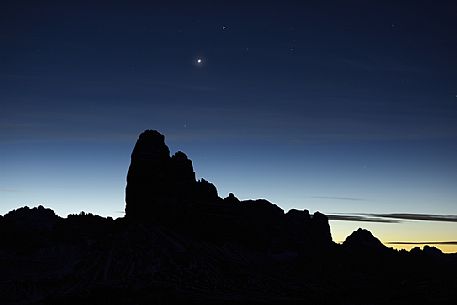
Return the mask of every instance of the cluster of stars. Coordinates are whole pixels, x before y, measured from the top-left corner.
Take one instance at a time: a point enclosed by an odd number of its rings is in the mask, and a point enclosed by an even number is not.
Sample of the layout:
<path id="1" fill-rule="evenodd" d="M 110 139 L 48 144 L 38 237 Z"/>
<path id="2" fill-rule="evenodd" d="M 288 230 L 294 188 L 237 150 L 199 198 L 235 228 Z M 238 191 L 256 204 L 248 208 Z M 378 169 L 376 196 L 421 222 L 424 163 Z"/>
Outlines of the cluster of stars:
<path id="1" fill-rule="evenodd" d="M 288 49 L 289 53 L 294 53 L 294 55 L 297 51 L 296 45 L 297 41 L 298 40 L 294 39 L 292 41 L 292 46 L 288 47 Z M 202 66 L 206 63 L 205 62 L 202 57 L 198 57 L 194 59 L 194 62 L 196 66 Z M 220 28 L 223 31 L 228 31 L 229 29 L 230 28 L 226 25 L 221 25 Z M 295 32 L 296 28 L 293 26 L 292 25 L 289 29 L 290 32 Z M 392 23 L 390 25 L 392 29 L 396 28 L 398 24 Z M 251 51 L 249 47 L 246 47 L 243 49 L 247 52 Z M 181 29 L 180 32 L 182 31 Z"/>

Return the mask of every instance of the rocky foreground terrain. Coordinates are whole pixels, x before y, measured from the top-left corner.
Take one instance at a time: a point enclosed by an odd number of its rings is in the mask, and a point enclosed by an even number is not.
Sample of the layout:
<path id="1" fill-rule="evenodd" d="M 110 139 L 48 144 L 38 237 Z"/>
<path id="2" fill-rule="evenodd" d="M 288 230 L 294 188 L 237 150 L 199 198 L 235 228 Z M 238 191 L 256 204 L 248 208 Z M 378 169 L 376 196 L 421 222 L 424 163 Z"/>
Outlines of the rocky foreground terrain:
<path id="1" fill-rule="evenodd" d="M 342 245 L 332 242 L 327 216 L 317 212 L 312 215 L 307 211 L 290 210 L 286 213 L 279 207 L 265 200 L 238 200 L 232 193 L 226 198 L 219 197 L 215 186 L 205 180 L 196 180 L 191 160 L 181 151 L 171 156 L 163 135 L 155 131 L 146 131 L 140 135 L 133 151 L 127 179 L 125 217 L 116 220 L 83 213 L 62 218 L 46 207 L 20 208 L 0 217 L 0 304 L 286 304 L 454 304 L 457 299 L 457 254 L 445 254 L 433 247 L 416 248 L 410 252 L 394 250 L 386 247 L 368 231 L 360 229 L 352 233 Z"/>

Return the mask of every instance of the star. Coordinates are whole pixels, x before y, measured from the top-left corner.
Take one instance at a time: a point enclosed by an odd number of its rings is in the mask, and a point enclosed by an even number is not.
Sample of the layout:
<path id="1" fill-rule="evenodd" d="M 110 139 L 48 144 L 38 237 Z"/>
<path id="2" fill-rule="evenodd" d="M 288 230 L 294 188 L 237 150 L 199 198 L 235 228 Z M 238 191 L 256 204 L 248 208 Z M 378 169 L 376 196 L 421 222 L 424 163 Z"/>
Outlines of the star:
<path id="1" fill-rule="evenodd" d="M 205 64 L 206 66 L 206 62 L 205 58 L 201 57 L 195 57 L 193 60 L 193 65 L 197 67 L 202 68 Z"/>

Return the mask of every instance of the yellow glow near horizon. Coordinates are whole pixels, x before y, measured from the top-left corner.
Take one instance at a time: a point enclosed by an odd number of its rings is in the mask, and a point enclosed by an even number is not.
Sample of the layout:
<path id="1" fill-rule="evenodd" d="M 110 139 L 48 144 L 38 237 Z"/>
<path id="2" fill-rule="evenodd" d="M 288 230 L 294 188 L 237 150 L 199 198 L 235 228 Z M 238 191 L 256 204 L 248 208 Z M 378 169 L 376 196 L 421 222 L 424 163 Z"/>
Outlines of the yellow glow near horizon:
<path id="1" fill-rule="evenodd" d="M 331 220 L 330 224 L 333 240 L 339 243 L 343 242 L 351 233 L 359 228 L 363 228 L 368 230 L 376 237 L 388 247 L 396 249 L 404 249 L 409 250 L 415 247 L 423 248 L 426 244 L 387 244 L 390 242 L 432 242 L 457 241 L 457 223 L 451 222 L 415 221 L 405 221 L 398 223 L 386 223 L 341 221 Z M 457 253 L 457 245 L 450 245 L 430 244 L 428 245 L 435 247 L 446 253 Z"/>

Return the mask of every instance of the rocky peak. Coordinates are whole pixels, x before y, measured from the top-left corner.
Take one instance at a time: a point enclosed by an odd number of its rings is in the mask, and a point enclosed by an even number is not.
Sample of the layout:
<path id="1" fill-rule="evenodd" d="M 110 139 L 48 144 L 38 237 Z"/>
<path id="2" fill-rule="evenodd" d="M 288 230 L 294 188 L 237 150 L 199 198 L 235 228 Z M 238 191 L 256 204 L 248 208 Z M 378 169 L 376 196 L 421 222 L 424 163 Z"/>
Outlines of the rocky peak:
<path id="1" fill-rule="evenodd" d="M 378 250 L 387 248 L 381 243 L 380 240 L 373 236 L 371 232 L 365 229 L 360 228 L 349 235 L 343 243 L 343 246 L 353 250 L 372 251 Z"/>
<path id="2" fill-rule="evenodd" d="M 168 197 L 169 191 L 169 181 L 170 153 L 169 149 L 165 143 L 165 136 L 154 130 L 147 130 L 139 136 L 131 155 L 131 162 L 128 170 L 126 192 L 126 216 L 130 218 L 141 218 L 145 219 L 151 217 L 159 204 Z"/>
<path id="3" fill-rule="evenodd" d="M 178 151 L 171 157 L 170 164 L 171 169 L 173 178 L 180 182 L 189 183 L 195 183 L 196 181 L 195 177 L 195 173 L 193 169 L 192 161 L 188 158 L 186 154 L 180 151 Z"/>
<path id="4" fill-rule="evenodd" d="M 5 222 L 13 223 L 23 227 L 24 228 L 30 228 L 34 229 L 48 227 L 52 227 L 56 223 L 59 218 L 54 212 L 54 211 L 48 208 L 44 208 L 41 204 L 38 207 L 30 208 L 26 206 L 9 212 L 3 218 Z"/>
<path id="5" fill-rule="evenodd" d="M 229 204 L 239 204 L 240 202 L 240 201 L 233 193 L 229 193 L 227 197 L 223 199 L 224 201 L 225 202 Z"/>
<path id="6" fill-rule="evenodd" d="M 131 156 L 131 162 L 127 176 L 126 199 L 126 216 L 131 219 L 140 219 L 147 220 L 167 217 L 166 213 L 171 210 L 175 211 L 180 208 L 182 204 L 192 202 L 198 194 L 204 193 L 206 189 L 202 190 L 197 184 L 191 160 L 187 157 L 185 153 L 178 151 L 171 158 L 169 149 L 165 143 L 165 137 L 157 131 L 153 130 L 146 130 L 139 137 L 136 143 Z M 201 196 L 213 198 L 214 190 L 210 189 L 211 194 L 207 196 L 204 194 Z"/>
<path id="7" fill-rule="evenodd" d="M 161 134 L 155 130 L 145 130 L 139 137 L 132 153 L 132 160 L 139 161 L 141 160 L 146 161 L 153 161 L 162 162 L 170 158 L 170 152 L 168 147 L 165 143 L 165 137 Z"/>
<path id="8" fill-rule="evenodd" d="M 192 162 L 184 152 L 178 151 L 170 157 L 170 152 L 165 143 L 165 137 L 157 131 L 147 130 L 140 135 L 134 148 L 127 177 L 126 198 L 126 217 L 131 220 L 150 221 L 157 221 L 165 225 L 193 232 L 201 237 L 205 236 L 218 240 L 225 238 L 251 246 L 267 248 L 274 244 L 276 247 L 292 249 L 298 245 L 302 248 L 311 245 L 321 248 L 332 243 L 329 224 L 326 216 L 318 212 L 311 216 L 307 210 L 300 211 L 291 209 L 286 215 L 280 207 L 264 199 L 239 201 L 233 193 L 224 199 L 219 198 L 216 186 L 204 179 L 196 180 Z"/>

